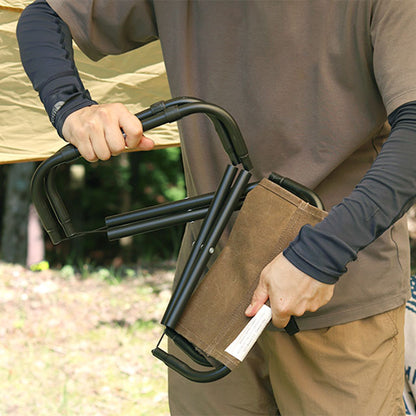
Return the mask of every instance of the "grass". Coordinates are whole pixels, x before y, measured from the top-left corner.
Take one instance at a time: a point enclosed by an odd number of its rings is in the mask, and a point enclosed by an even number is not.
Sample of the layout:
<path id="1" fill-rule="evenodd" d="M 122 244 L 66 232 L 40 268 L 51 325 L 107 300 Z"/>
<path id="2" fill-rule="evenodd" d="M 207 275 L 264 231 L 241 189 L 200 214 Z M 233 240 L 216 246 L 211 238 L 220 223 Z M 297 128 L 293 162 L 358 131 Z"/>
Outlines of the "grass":
<path id="1" fill-rule="evenodd" d="M 75 415 L 90 416 L 136 416 L 141 415 L 162 416 L 169 414 L 167 399 L 167 374 L 165 366 L 150 354 L 159 339 L 163 328 L 158 324 L 170 295 L 169 290 L 173 270 L 149 273 L 143 272 L 127 279 L 109 283 L 106 279 L 88 278 L 81 279 L 76 276 L 61 276 L 58 272 L 46 271 L 35 273 L 17 266 L 0 263 L 0 415 L 27 416 Z"/>

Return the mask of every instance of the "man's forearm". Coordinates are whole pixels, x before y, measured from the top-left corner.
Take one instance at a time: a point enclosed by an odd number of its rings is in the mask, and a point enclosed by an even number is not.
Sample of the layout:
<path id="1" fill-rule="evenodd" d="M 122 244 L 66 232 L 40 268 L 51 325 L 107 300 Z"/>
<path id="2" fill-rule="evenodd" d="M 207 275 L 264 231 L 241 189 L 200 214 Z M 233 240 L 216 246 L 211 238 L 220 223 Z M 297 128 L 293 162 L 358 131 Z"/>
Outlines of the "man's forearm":
<path id="1" fill-rule="evenodd" d="M 26 72 L 45 107 L 51 121 L 62 138 L 62 126 L 67 116 L 77 110 L 96 103 L 91 98 L 89 93 L 84 87 L 80 78 L 74 62 L 72 43 L 72 38 L 68 27 L 51 8 L 45 0 L 37 0 L 24 10 L 19 20 L 17 28 L 17 35 L 22 63 Z"/>
<path id="2" fill-rule="evenodd" d="M 414 160 L 416 153 L 416 102 L 411 102 L 402 106 L 393 112 L 389 118 L 392 130 L 390 135 L 373 165 L 351 194 L 338 205 L 331 210 L 327 218 L 313 228 L 308 226 L 304 227 L 297 238 L 284 253 L 285 257 L 301 270 L 316 279 L 326 283 L 335 283 L 346 270 L 346 264 L 356 259 L 357 253 L 371 243 L 385 231 L 407 211 L 413 203 L 416 195 L 416 164 Z"/>

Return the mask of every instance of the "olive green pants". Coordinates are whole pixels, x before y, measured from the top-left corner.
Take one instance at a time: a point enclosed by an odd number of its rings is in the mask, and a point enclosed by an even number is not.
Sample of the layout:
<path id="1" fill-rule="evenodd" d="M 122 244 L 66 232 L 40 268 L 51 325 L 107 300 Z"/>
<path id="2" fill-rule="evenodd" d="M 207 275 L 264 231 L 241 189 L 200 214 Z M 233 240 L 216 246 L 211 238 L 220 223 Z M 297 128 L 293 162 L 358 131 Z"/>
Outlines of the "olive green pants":
<path id="1" fill-rule="evenodd" d="M 300 416 L 394 416 L 405 415 L 402 396 L 404 379 L 404 306 L 379 315 L 345 324 L 323 329 L 303 331 L 291 337 L 282 332 L 265 331 L 242 364 L 224 378 L 213 383 L 201 384 L 191 382 L 173 372 L 169 371 L 169 395 L 171 414 L 175 416 L 244 416 L 267 415 Z M 169 345 L 170 352 L 186 360 L 173 345 Z"/>

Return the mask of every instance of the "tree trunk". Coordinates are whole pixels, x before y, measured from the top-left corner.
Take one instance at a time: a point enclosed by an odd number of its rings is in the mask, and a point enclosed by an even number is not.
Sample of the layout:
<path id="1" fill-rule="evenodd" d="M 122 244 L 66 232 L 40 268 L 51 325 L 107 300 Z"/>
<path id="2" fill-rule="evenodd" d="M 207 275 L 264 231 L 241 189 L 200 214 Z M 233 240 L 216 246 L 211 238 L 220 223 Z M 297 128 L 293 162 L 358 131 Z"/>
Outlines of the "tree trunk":
<path id="1" fill-rule="evenodd" d="M 7 169 L 6 195 L 4 209 L 1 251 L 3 260 L 7 262 L 26 265 L 28 233 L 28 219 L 30 200 L 30 181 L 36 164 L 32 162 L 12 164 Z"/>

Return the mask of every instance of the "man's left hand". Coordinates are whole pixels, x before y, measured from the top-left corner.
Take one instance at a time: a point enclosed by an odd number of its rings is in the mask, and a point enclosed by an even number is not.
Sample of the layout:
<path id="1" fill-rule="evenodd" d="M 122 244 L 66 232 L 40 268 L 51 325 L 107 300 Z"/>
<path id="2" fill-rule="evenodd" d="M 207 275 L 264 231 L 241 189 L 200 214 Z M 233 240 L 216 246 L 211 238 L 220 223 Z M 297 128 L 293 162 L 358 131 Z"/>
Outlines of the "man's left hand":
<path id="1" fill-rule="evenodd" d="M 307 311 L 314 312 L 322 306 L 329 302 L 333 295 L 335 285 L 325 284 L 309 276 L 298 269 L 281 254 L 280 254 L 266 266 L 261 273 L 259 283 L 253 295 L 251 303 L 246 312 L 246 316 L 250 317 L 254 316 L 264 303 L 269 299 L 272 312 L 272 321 L 274 325 L 279 328 L 284 328 L 288 323 L 292 315 L 297 316 L 301 316 Z"/>

